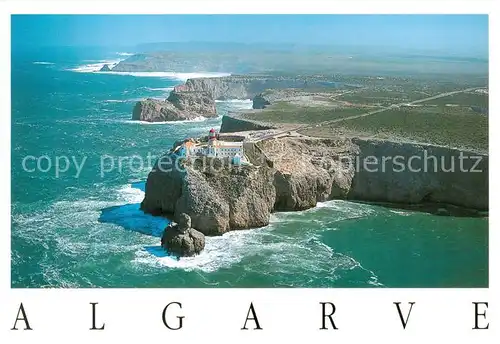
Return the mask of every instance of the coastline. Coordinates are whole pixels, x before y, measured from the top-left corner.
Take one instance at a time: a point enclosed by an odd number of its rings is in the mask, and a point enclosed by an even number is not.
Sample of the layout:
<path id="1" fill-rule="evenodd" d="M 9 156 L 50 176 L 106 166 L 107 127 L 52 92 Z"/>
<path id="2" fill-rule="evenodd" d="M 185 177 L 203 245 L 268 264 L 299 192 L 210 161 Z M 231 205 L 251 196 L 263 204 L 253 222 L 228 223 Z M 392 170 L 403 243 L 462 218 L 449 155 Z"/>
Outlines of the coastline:
<path id="1" fill-rule="evenodd" d="M 466 244 L 464 237 L 475 231 L 481 241 L 487 219 L 446 216 L 433 217 L 423 213 L 403 211 L 392 212 L 370 204 L 341 201 L 317 202 L 315 206 L 304 211 L 272 212 L 268 227 L 231 231 L 216 237 L 207 237 L 207 254 L 175 261 L 159 251 L 159 236 L 151 236 L 152 231 L 162 231 L 163 218 L 146 216 L 138 209 L 143 195 L 136 191 L 125 192 L 130 180 L 145 180 L 145 173 L 112 175 L 105 181 L 91 179 L 90 173 L 81 179 L 82 187 L 66 179 L 54 182 L 46 175 L 36 176 L 44 181 L 40 186 L 45 205 L 38 210 L 29 195 L 16 191 L 13 206 L 13 287 L 67 286 L 78 287 L 183 287 L 255 287 L 254 281 L 261 281 L 260 287 L 286 286 L 329 287 L 375 286 L 369 282 L 375 278 L 385 286 L 408 286 L 418 282 L 428 286 L 452 286 L 455 281 L 443 275 L 438 284 L 423 270 L 411 281 L 397 280 L 406 273 L 398 270 L 389 273 L 383 269 L 391 262 L 375 263 L 358 248 L 364 240 L 373 241 L 375 252 L 393 252 L 402 256 L 398 249 L 411 247 L 411 253 L 403 257 L 407 264 L 421 264 L 415 255 L 432 256 L 431 250 L 411 246 L 416 234 L 419 242 L 428 240 L 433 250 L 449 252 L 450 262 L 446 263 L 452 272 L 455 266 L 451 261 L 460 258 L 454 255 L 456 247 L 473 255 L 480 246 Z M 116 82 L 115 95 L 103 95 L 89 104 L 99 104 L 98 112 L 78 111 L 55 111 L 54 124 L 48 115 L 38 122 L 19 119 L 14 124 L 22 127 L 36 125 L 43 139 L 50 143 L 46 123 L 53 123 L 65 140 L 71 140 L 75 147 L 69 154 L 83 154 L 85 147 L 92 147 L 92 154 L 106 154 L 111 148 L 119 155 L 142 154 L 148 149 L 158 154 L 168 149 L 172 140 L 201 134 L 218 125 L 224 117 L 200 122 L 175 122 L 149 126 L 136 121 L 130 126 L 130 102 L 105 102 L 112 99 L 148 97 L 150 91 L 142 88 L 138 94 L 122 94 L 132 76 L 119 77 L 102 73 L 82 73 L 66 72 L 69 77 L 98 86 L 98 82 Z M 129 85 L 157 89 L 166 88 L 161 78 L 139 78 Z M 41 238 L 50 250 L 49 254 L 38 258 L 41 267 L 32 268 L 32 261 L 24 258 L 20 249 L 31 251 L 34 258 L 44 250 L 39 245 Z M 425 239 L 428 227 L 443 236 L 450 235 L 453 239 L 448 242 L 433 237 Z M 481 277 L 474 280 L 463 281 L 463 285 L 484 285 L 488 280 Z M 369 228 L 379 228 L 376 233 L 385 239 L 372 240 Z M 284 274 L 268 275 L 265 266 L 272 266 Z M 75 102 L 57 104 L 60 109 L 74 109 Z M 15 175 L 19 185 L 31 182 Z M 99 129 L 104 132 L 86 132 L 83 128 Z M 466 269 L 474 270 L 477 265 L 471 263 Z M 125 274 L 126 278 L 113 279 L 120 274 Z M 104 213 L 106 221 L 97 221 Z M 217 106 L 225 106 L 224 102 L 216 101 Z M 29 147 L 29 137 L 22 143 Z M 68 130 L 74 124 L 78 131 Z M 24 271 L 33 271 L 26 275 L 20 275 Z M 83 89 L 73 92 L 85 94 Z M 88 109 L 89 103 L 80 107 Z M 34 65 L 40 69 L 49 67 Z M 117 189 L 118 196 L 112 194 Z"/>
<path id="2" fill-rule="evenodd" d="M 270 214 L 275 211 L 296 211 L 315 207 L 318 202 L 338 199 L 385 204 L 403 208 L 419 206 L 423 209 L 434 209 L 433 213 L 437 215 L 486 216 L 488 208 L 488 155 L 475 150 L 469 151 L 436 144 L 365 137 L 354 134 L 322 138 L 298 134 L 305 125 L 254 121 L 252 115 L 266 110 L 254 110 L 277 103 L 286 110 L 294 100 L 309 94 L 299 89 L 279 91 L 278 97 L 265 99 L 274 93 L 260 93 L 267 83 L 272 83 L 272 78 L 238 76 L 218 79 L 189 79 L 184 85 L 176 86 L 173 91 L 190 93 L 203 92 L 216 100 L 225 98 L 229 95 L 245 98 L 254 93 L 253 110 L 242 110 L 224 115 L 221 124 L 221 137 L 238 136 L 242 138 L 247 157 L 252 164 L 260 168 L 255 176 L 242 179 L 230 171 L 218 170 L 216 179 L 200 175 L 193 168 L 187 168 L 186 177 L 154 170 L 149 174 L 146 186 L 146 195 L 141 207 L 147 213 L 169 215 L 174 221 L 179 217 L 181 208 L 194 219 L 195 225 L 206 235 L 219 235 L 231 230 L 257 227 L 268 224 Z M 259 196 L 252 196 L 247 200 L 233 198 L 231 189 L 237 185 L 237 194 L 252 194 L 256 188 L 250 188 L 253 178 L 262 178 L 258 185 L 270 184 L 270 189 Z M 408 170 L 396 171 L 392 165 L 387 168 L 385 158 L 400 157 L 408 162 Z M 206 184 L 204 193 L 226 196 L 218 200 L 201 198 L 198 188 Z M 374 172 L 364 164 L 367 158 L 375 158 L 378 169 Z M 455 165 L 455 160 L 460 162 L 460 170 L 446 171 L 445 164 Z M 427 170 L 428 153 L 436 163 L 433 170 Z M 218 209 L 200 216 L 199 209 L 208 208 Z M 253 85 L 256 80 L 263 84 L 256 90 Z M 306 111 L 310 108 L 297 107 L 294 112 Z M 285 82 L 285 87 L 290 87 L 290 79 L 280 79 Z M 410 163 L 416 156 L 418 169 Z M 225 178 L 226 182 L 219 185 L 217 178 Z M 344 157 L 350 159 L 350 164 L 345 165 Z M 314 90 L 316 97 L 325 94 Z M 251 213 L 256 214 L 258 220 L 252 219 Z M 307 78 L 301 78 L 300 82 L 308 82 Z M 240 218 L 239 222 L 234 222 L 233 218 Z M 296 79 L 291 79 L 294 86 Z M 283 95 L 289 98 L 282 100 Z"/>

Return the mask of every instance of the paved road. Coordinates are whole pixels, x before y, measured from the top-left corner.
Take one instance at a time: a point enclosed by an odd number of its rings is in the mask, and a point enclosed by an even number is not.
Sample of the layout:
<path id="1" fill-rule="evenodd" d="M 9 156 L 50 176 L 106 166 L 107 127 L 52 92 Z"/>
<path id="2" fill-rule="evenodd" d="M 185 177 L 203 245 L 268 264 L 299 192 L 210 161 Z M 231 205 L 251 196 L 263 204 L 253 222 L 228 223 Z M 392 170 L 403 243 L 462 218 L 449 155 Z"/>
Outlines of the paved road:
<path id="1" fill-rule="evenodd" d="M 405 102 L 391 105 L 380 109 L 375 110 L 362 114 L 350 116 L 322 122 L 317 124 L 300 126 L 293 130 L 294 131 L 306 129 L 313 128 L 330 124 L 347 120 L 359 118 L 368 116 L 386 111 L 400 106 L 407 105 L 411 105 L 420 103 L 460 93 L 473 91 L 485 87 L 475 87 L 456 91 L 448 92 L 443 93 L 417 100 L 409 102 Z M 291 132 L 290 130 L 286 130 L 263 136 L 256 141 L 261 141 L 266 139 L 275 138 L 281 135 Z"/>

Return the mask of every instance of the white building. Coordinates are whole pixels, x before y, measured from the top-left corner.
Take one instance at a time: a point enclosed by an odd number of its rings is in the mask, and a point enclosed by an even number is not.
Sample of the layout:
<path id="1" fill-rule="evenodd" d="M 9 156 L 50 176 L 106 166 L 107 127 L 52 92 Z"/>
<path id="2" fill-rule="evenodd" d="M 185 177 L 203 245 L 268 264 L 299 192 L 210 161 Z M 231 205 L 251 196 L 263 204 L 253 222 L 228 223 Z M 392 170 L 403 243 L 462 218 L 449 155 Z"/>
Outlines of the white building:
<path id="1" fill-rule="evenodd" d="M 237 164 L 243 162 L 247 162 L 244 155 L 243 142 L 236 142 L 222 141 L 218 140 L 214 129 L 211 129 L 208 137 L 208 143 L 204 144 L 197 143 L 193 140 L 186 141 L 176 149 L 177 154 L 185 157 L 202 156 L 222 158 L 233 158 L 233 162 Z"/>

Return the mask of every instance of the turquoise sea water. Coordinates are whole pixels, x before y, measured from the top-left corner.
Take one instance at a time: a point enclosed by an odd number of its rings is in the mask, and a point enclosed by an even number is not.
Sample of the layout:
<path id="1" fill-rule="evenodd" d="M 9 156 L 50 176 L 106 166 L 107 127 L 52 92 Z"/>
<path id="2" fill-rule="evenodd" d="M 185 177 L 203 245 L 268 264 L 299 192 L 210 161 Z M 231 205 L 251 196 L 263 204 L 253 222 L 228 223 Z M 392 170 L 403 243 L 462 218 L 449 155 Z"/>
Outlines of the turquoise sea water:
<path id="1" fill-rule="evenodd" d="M 12 57 L 12 276 L 12 287 L 377 287 L 485 287 L 488 283 L 488 218 L 446 217 L 342 201 L 325 202 L 308 211 L 272 214 L 270 225 L 264 228 L 233 232 L 220 237 L 207 238 L 205 251 L 197 257 L 176 259 L 166 256 L 159 246 L 161 231 L 169 221 L 143 214 L 139 209 L 149 166 L 122 162 L 122 169 L 117 168 L 119 158 L 137 155 L 152 160 L 167 150 L 175 140 L 206 133 L 209 128 L 220 126 L 220 119 L 170 124 L 147 124 L 130 121 L 132 108 L 136 100 L 146 97 L 165 97 L 170 88 L 183 80 L 163 76 L 98 74 L 91 72 L 106 60 L 115 60 L 124 57 L 116 53 L 74 49 L 18 55 Z M 48 169 L 48 158 L 54 165 L 57 157 L 64 156 L 79 163 L 86 157 L 79 177 L 72 161 L 70 168 L 56 177 L 54 167 Z M 48 172 L 24 171 L 22 163 L 26 156 L 43 157 L 41 167 Z M 221 115 L 232 108 L 252 106 L 249 101 L 218 102 L 218 110 Z M 101 159 L 108 155 L 105 167 L 110 168 L 111 155 L 116 168 L 102 176 Z M 30 170 L 36 166 L 35 160 L 27 160 L 26 167 Z"/>

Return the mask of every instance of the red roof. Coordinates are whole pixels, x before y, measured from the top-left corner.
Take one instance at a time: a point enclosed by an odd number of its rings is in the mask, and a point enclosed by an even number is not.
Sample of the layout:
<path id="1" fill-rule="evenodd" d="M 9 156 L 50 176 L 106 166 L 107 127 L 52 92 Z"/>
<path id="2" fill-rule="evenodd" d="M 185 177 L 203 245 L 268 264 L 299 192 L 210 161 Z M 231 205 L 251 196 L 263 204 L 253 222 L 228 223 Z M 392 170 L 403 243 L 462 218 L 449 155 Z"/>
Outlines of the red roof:
<path id="1" fill-rule="evenodd" d="M 210 131 L 211 133 L 216 131 L 212 128 L 211 130 L 210 128 Z"/>

